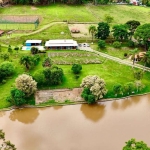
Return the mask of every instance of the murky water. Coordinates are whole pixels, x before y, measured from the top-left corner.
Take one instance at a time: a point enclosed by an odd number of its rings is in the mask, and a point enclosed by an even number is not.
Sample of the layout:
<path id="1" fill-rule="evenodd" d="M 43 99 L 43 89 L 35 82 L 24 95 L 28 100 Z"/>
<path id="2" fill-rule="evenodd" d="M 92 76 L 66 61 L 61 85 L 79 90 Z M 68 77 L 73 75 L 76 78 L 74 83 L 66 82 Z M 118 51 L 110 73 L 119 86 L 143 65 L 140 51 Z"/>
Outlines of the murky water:
<path id="1" fill-rule="evenodd" d="M 55 107 L 27 109 L 21 109 L 4 112 L 0 112 L 0 129 L 4 130 L 6 134 L 6 139 L 10 141 L 15 144 L 18 150 L 101 150 L 121 150 L 124 145 L 125 141 L 126 141 L 134 137 L 138 140 L 144 140 L 150 147 L 150 94 L 145 96 L 122 100 L 102 103 L 98 105 L 88 106 L 90 105 L 75 105 L 60 107 Z"/>

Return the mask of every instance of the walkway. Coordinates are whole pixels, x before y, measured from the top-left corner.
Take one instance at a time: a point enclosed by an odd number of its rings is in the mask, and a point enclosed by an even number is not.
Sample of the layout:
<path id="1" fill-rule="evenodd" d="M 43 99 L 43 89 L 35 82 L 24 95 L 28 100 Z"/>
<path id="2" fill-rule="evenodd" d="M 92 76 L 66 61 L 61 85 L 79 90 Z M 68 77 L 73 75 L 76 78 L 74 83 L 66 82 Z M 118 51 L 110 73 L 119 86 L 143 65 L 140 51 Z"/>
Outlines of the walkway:
<path id="1" fill-rule="evenodd" d="M 142 69 L 142 70 L 150 72 L 150 68 L 148 67 L 142 66 L 144 65 L 134 64 L 133 66 L 133 62 L 132 62 L 128 60 L 123 60 L 119 58 L 112 56 L 109 55 L 98 51 L 94 50 L 89 47 L 79 47 L 80 50 L 89 51 L 89 52 L 93 52 L 105 58 L 118 62 L 118 63 L 126 65 L 137 68 Z"/>

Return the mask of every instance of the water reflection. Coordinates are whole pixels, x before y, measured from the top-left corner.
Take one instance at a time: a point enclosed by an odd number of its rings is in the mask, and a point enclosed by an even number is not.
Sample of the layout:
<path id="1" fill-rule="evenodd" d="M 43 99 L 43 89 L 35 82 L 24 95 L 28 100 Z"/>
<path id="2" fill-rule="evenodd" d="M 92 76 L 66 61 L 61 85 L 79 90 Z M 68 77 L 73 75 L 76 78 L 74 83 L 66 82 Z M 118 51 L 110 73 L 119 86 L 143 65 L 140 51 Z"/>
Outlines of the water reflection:
<path id="1" fill-rule="evenodd" d="M 53 106 L 54 109 L 57 110 L 62 108 L 64 106 Z"/>
<path id="2" fill-rule="evenodd" d="M 35 108 L 26 108 L 22 109 L 16 109 L 11 112 L 9 118 L 13 121 L 19 120 L 18 121 L 26 124 L 33 123 L 37 118 L 39 114 L 39 109 Z"/>
<path id="3" fill-rule="evenodd" d="M 5 111 L 0 111 L 0 117 L 3 117 L 5 115 Z"/>
<path id="4" fill-rule="evenodd" d="M 96 122 L 100 119 L 102 119 L 103 115 L 104 117 L 105 111 L 105 105 L 101 104 L 87 105 L 89 104 L 82 104 L 80 109 L 85 116 L 87 118 L 95 122 Z"/>
<path id="5" fill-rule="evenodd" d="M 122 101 L 121 104 L 120 108 L 123 109 L 125 109 L 131 106 L 132 105 L 132 101 L 130 99 L 126 99 Z"/>
<path id="6" fill-rule="evenodd" d="M 115 100 L 112 102 L 112 108 L 115 110 L 119 108 L 119 102 Z"/>

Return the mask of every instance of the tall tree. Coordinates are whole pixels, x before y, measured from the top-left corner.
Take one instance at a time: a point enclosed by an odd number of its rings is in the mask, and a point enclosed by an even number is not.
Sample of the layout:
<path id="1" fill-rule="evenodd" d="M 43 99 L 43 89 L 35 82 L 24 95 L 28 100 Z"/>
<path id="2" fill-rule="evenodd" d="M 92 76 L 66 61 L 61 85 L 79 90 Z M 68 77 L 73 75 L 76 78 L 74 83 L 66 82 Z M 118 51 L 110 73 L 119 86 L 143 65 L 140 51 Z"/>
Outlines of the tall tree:
<path id="1" fill-rule="evenodd" d="M 140 22 L 139 21 L 131 20 L 129 21 L 126 22 L 126 23 L 128 26 L 130 33 L 129 31 L 130 39 L 131 41 L 132 37 L 133 36 L 136 29 L 140 24 Z"/>
<path id="2" fill-rule="evenodd" d="M 20 64 L 22 64 L 27 68 L 25 69 L 29 70 L 33 63 L 33 60 L 31 56 L 30 56 L 24 55 L 26 56 L 22 56 L 20 59 Z"/>
<path id="3" fill-rule="evenodd" d="M 144 55 L 142 59 L 141 60 L 144 64 L 144 66 L 150 66 L 150 51 L 147 51 Z"/>
<path id="4" fill-rule="evenodd" d="M 113 28 L 112 33 L 113 31 L 113 35 L 115 39 L 121 41 L 129 39 L 128 38 L 128 26 L 123 24 L 119 24 L 121 25 L 114 25 Z"/>
<path id="5" fill-rule="evenodd" d="M 92 25 L 89 27 L 89 32 L 92 36 L 92 41 L 93 43 L 93 39 L 96 32 L 97 31 L 96 26 Z"/>
<path id="6" fill-rule="evenodd" d="M 109 27 L 108 23 L 102 22 L 101 21 L 98 25 L 97 29 L 97 33 L 95 35 L 98 39 L 105 40 L 109 35 L 110 31 L 110 27 Z"/>
<path id="7" fill-rule="evenodd" d="M 145 24 L 138 26 L 134 34 L 135 39 L 138 40 L 139 43 L 145 46 L 145 50 L 148 50 L 148 48 L 150 45 L 149 46 L 150 42 L 150 23 L 146 23 L 148 24 Z"/>

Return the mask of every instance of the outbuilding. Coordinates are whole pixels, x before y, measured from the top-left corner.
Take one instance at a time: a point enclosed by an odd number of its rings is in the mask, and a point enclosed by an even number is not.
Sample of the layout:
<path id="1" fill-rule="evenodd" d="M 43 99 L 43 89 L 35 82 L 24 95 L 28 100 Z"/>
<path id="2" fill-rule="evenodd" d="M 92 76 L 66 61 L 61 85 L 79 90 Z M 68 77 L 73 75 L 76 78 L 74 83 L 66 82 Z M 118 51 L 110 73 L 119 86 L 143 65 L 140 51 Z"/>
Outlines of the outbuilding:
<path id="1" fill-rule="evenodd" d="M 42 40 L 27 40 L 25 43 L 26 46 L 41 46 L 42 44 Z"/>
<path id="2" fill-rule="evenodd" d="M 78 47 L 78 46 L 77 42 L 71 39 L 61 39 L 57 40 L 52 40 L 46 41 L 45 45 L 46 49 L 77 49 Z"/>

